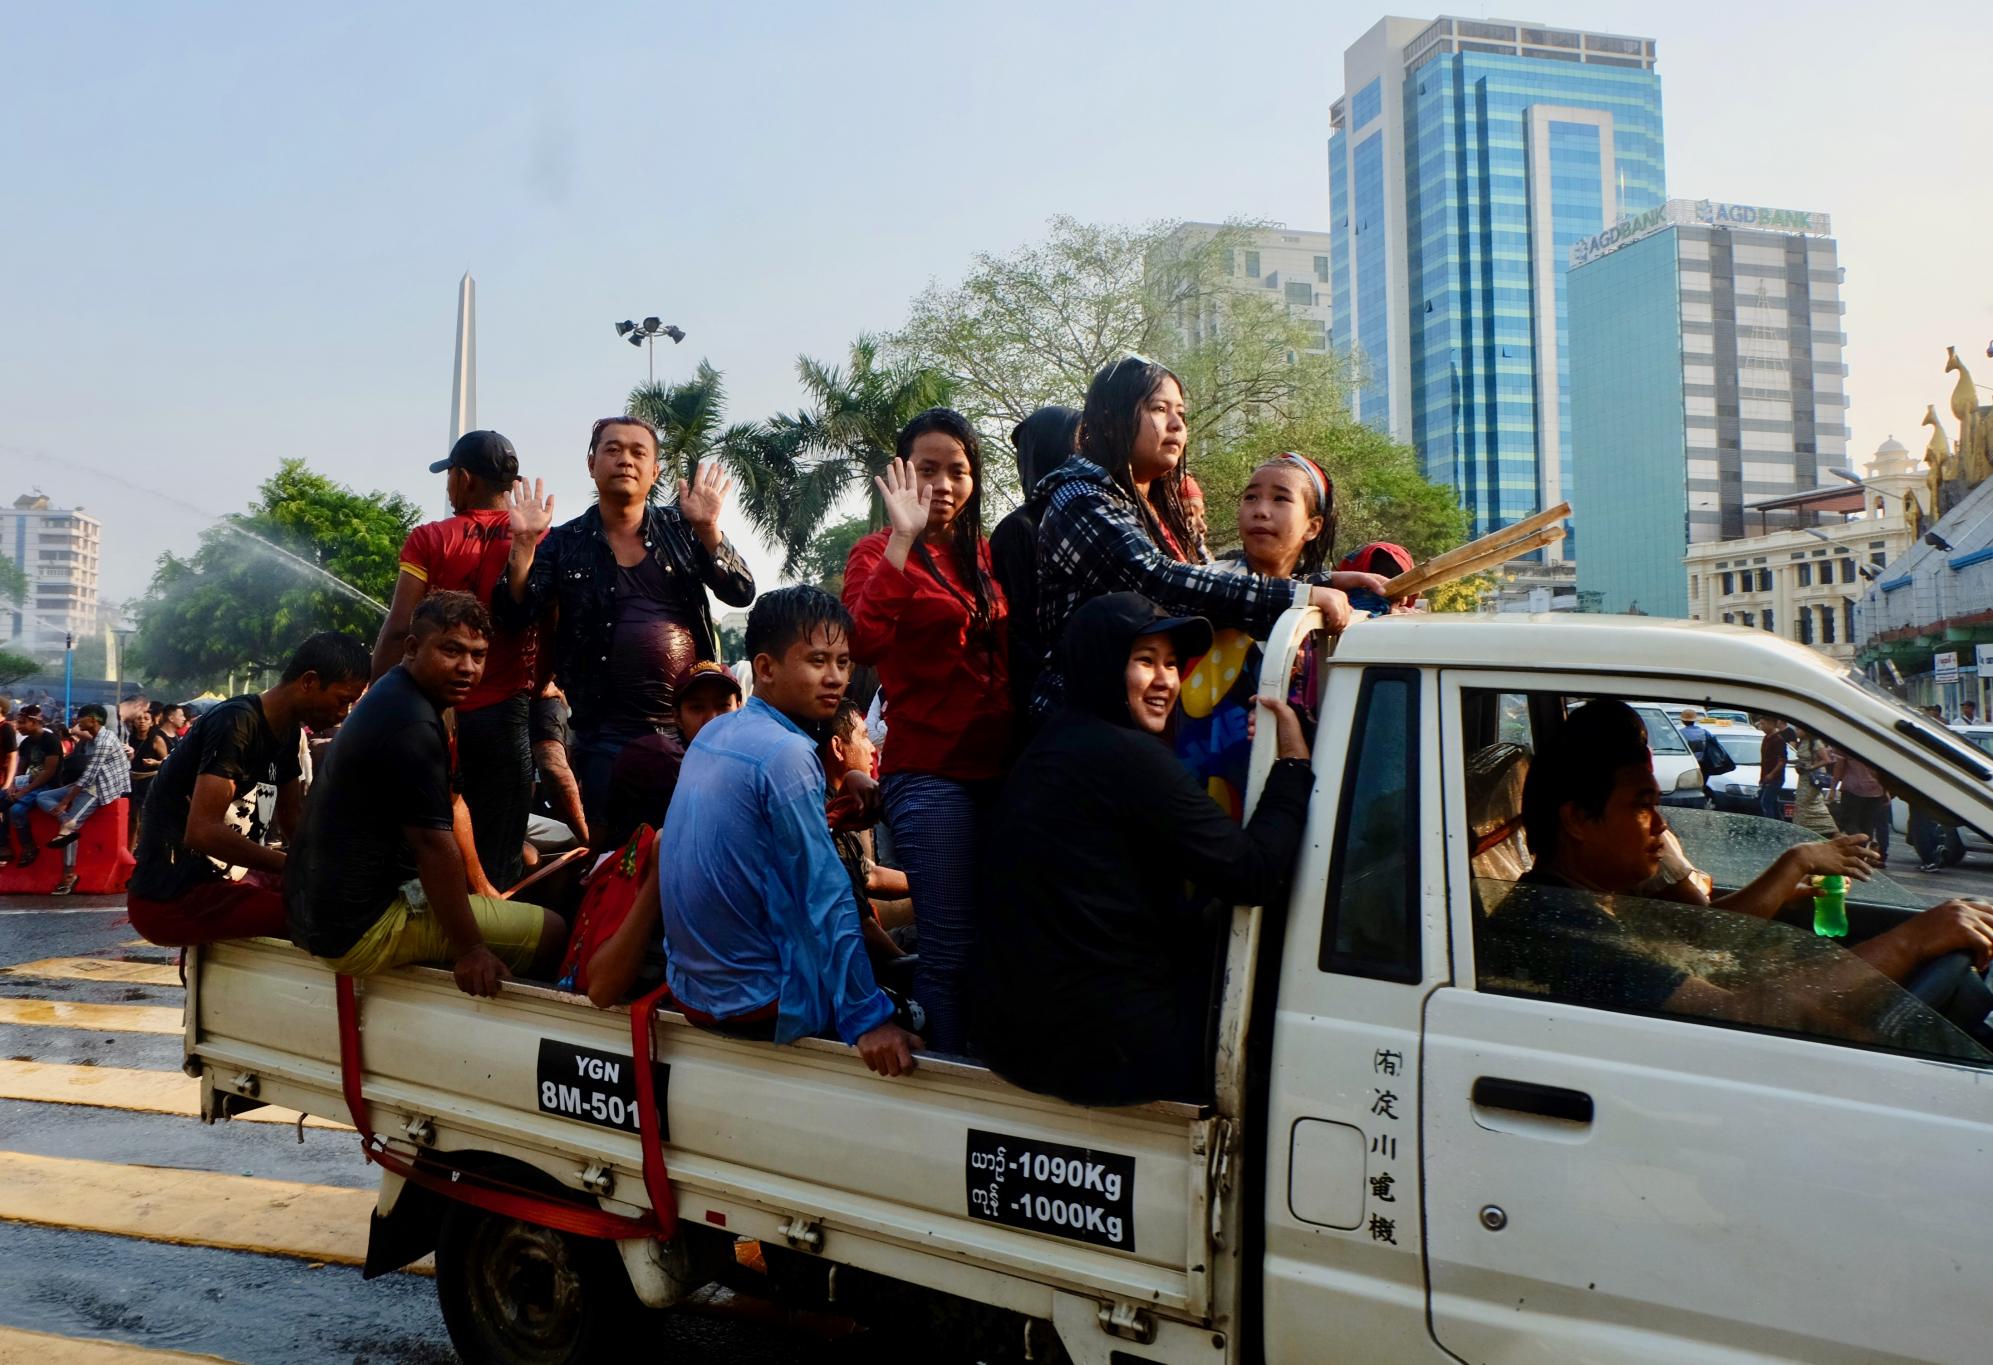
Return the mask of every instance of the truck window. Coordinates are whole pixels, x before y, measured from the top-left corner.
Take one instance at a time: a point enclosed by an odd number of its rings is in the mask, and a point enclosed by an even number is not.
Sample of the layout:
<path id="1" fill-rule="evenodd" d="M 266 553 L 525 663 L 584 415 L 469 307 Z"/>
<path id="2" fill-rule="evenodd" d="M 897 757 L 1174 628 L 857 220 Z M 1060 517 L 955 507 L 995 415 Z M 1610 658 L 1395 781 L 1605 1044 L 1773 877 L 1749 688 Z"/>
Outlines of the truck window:
<path id="1" fill-rule="evenodd" d="M 1847 945 L 1887 930 L 1929 903 L 1879 875 L 1849 894 L 1854 933 L 1846 940 L 1817 937 L 1803 902 L 1772 920 L 1717 905 L 1683 903 L 1664 865 L 1654 880 L 1619 895 L 1583 890 L 1554 876 L 1527 876 L 1537 851 L 1520 846 L 1521 797 L 1536 748 L 1508 741 L 1467 753 L 1467 821 L 1476 838 L 1472 864 L 1473 944 L 1477 990 L 1589 1007 L 1993 1065 L 1993 1055 L 1959 1022 L 1952 1002 L 1933 1009 L 1849 951 Z M 1669 809 L 1665 814 L 1689 862 L 1711 877 L 1710 895 L 1719 897 L 1755 879 L 1793 842 L 1813 838 L 1792 824 L 1724 810 Z M 1513 709 L 1512 697 L 1471 690 L 1463 692 L 1463 735 L 1469 742 L 1488 733 L 1490 708 Z M 1559 697 L 1562 708 L 1583 704 L 1579 698 Z M 1648 708 L 1634 708 L 1651 727 Z"/>
<path id="2" fill-rule="evenodd" d="M 1367 668 L 1360 687 L 1339 805 L 1331 869 L 1327 884 L 1319 967 L 1323 971 L 1409 982 L 1421 981 L 1418 905 L 1419 872 L 1417 831 L 1419 734 L 1418 729 L 1419 672 L 1407 669 Z"/>

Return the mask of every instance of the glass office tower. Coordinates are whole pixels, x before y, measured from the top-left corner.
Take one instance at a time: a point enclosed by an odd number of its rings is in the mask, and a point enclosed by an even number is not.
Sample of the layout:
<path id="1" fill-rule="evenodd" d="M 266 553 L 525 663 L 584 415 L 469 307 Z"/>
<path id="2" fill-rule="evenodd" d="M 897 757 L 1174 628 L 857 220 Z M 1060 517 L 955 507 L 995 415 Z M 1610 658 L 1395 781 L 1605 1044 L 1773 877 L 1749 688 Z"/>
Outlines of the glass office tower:
<path id="1" fill-rule="evenodd" d="M 1662 116 L 1653 40 L 1442 16 L 1433 22 L 1385 18 L 1345 53 L 1346 96 L 1333 104 L 1330 150 L 1334 344 L 1358 359 L 1357 416 L 1418 447 L 1427 477 L 1458 488 L 1480 535 L 1568 496 L 1572 490 L 1566 266 L 1572 245 L 1624 217 L 1664 202 Z M 1573 553 L 1570 539 L 1549 557 Z"/>
<path id="2" fill-rule="evenodd" d="M 1586 555 L 1578 570 L 1578 587 L 1605 611 L 1687 616 L 1692 606 L 1683 564 L 1688 547 L 1813 525 L 1813 513 L 1780 503 L 1837 481 L 1833 471 L 1849 463 L 1841 268 L 1828 214 L 1713 201 L 1673 200 L 1576 244 L 1570 256 L 1572 445 L 1577 475 L 1573 517 L 1608 554 Z"/>

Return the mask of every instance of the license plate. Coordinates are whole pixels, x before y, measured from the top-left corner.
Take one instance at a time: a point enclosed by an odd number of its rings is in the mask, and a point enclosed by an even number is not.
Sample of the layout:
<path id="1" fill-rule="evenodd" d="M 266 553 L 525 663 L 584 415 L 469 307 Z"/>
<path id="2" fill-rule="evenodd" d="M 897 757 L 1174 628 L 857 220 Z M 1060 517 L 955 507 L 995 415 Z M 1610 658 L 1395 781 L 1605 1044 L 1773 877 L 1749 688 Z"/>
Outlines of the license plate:
<path id="1" fill-rule="evenodd" d="M 539 1112 L 633 1133 L 639 1131 L 634 1058 L 543 1037 L 539 1044 L 536 1084 Z M 661 1061 L 653 1064 L 660 1141 L 669 1141 L 666 1112 L 669 1066 Z"/>
<path id="2" fill-rule="evenodd" d="M 971 1217 L 1124 1251 L 1134 1251 L 1133 1196 L 1136 1162 L 1132 1156 L 971 1129 L 966 1144 L 967 1211 Z"/>

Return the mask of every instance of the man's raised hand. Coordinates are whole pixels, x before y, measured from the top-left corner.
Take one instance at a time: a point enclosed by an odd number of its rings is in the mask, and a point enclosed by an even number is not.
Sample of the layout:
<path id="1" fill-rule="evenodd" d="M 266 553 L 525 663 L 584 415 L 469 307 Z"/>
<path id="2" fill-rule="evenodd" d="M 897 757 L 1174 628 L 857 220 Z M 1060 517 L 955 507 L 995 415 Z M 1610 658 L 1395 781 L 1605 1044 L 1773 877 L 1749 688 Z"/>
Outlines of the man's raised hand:
<path id="1" fill-rule="evenodd" d="M 694 466 L 692 480 L 679 479 L 677 487 L 679 511 L 695 531 L 717 532 L 719 519 L 733 482 L 717 463 L 711 461 Z"/>
<path id="2" fill-rule="evenodd" d="M 524 479 L 516 480 L 506 494 L 505 505 L 509 514 L 511 535 L 516 540 L 524 538 L 533 543 L 550 528 L 553 519 L 554 497 L 544 491 L 543 480 L 535 479 L 529 492 Z"/>

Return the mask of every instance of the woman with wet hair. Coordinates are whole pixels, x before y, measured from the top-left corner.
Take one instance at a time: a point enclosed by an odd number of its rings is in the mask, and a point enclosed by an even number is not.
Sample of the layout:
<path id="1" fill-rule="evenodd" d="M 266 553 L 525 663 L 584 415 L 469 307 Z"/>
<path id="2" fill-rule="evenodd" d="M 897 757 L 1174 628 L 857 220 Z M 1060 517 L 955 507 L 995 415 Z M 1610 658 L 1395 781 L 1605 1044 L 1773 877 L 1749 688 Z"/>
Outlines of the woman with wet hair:
<path id="1" fill-rule="evenodd" d="M 984 474 L 979 439 L 968 420 L 952 409 L 936 408 L 917 414 L 898 435 L 895 460 L 877 485 L 890 525 L 858 541 L 846 565 L 843 594 L 854 621 L 853 657 L 876 668 L 891 717 L 881 759 L 882 788 L 895 848 L 907 874 L 920 944 L 913 992 L 927 1012 L 926 1040 L 935 1051 L 960 1054 L 967 1045 L 961 994 L 973 937 L 975 869 L 981 819 L 1011 751 L 1012 705 L 1007 678 L 1006 600 L 994 577 L 981 519 Z"/>
<path id="2" fill-rule="evenodd" d="M 1199 561 L 1196 536 L 1181 492 L 1186 435 L 1184 390 L 1178 377 L 1163 366 L 1133 355 L 1101 370 L 1089 388 L 1079 430 L 1078 451 L 1039 485 L 1048 505 L 1039 527 L 1039 631 L 1042 639 L 1057 641 L 1068 619 L 1082 604 L 1105 593 L 1136 590 L 1170 611 L 1207 616 L 1216 625 L 1264 636 L 1288 607 L 1312 603 L 1322 609 L 1330 629 L 1339 632 L 1349 621 L 1348 599 L 1338 589 L 1254 573 L 1229 572 Z M 1056 709 L 1064 683 L 1055 661 L 1048 660 L 1033 697 L 1033 713 L 1042 719 Z"/>

